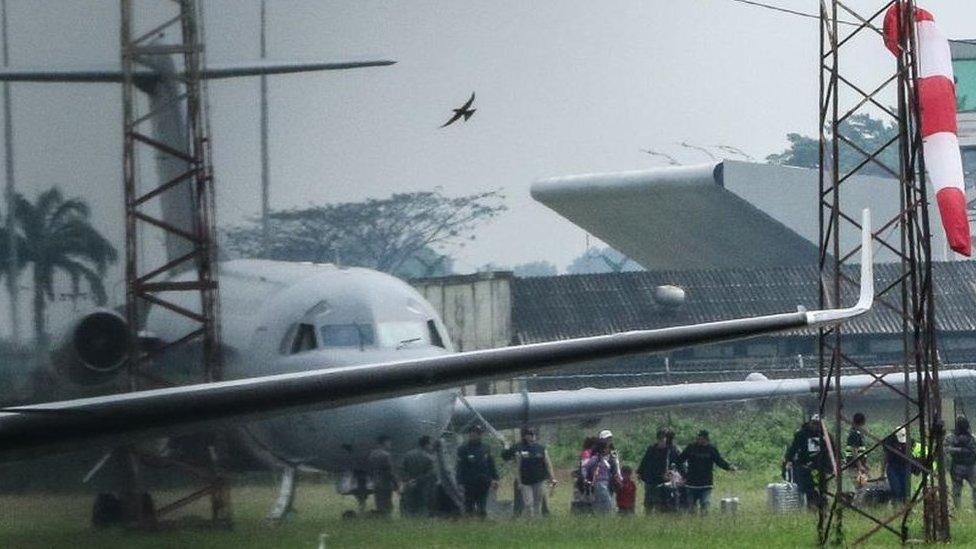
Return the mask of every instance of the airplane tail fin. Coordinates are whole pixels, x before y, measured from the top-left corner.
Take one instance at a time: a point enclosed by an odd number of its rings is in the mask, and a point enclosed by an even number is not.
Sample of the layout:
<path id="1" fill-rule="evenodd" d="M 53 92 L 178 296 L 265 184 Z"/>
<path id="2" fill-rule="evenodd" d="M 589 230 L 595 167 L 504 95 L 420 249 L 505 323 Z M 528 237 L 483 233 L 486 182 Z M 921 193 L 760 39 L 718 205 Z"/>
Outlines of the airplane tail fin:
<path id="1" fill-rule="evenodd" d="M 379 59 L 375 60 L 314 61 L 257 61 L 246 63 L 209 65 L 202 72 L 204 78 L 215 79 L 334 70 L 341 70 L 392 65 L 397 62 L 392 60 Z M 94 83 L 120 83 L 123 77 L 121 68 L 109 66 L 101 67 L 58 68 L 38 68 L 22 67 L 0 68 L 0 82 L 63 82 Z M 152 78 L 158 73 L 149 69 L 141 69 L 135 72 L 137 77 Z"/>

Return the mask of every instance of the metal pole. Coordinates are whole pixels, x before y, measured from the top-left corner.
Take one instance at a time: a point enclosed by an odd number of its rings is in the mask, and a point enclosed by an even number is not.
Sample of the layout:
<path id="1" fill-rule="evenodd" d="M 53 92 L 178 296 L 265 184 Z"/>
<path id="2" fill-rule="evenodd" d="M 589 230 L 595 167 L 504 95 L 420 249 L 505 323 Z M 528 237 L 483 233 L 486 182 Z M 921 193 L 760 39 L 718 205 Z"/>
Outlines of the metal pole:
<path id="1" fill-rule="evenodd" d="M 19 316 L 19 298 L 18 277 L 19 253 L 15 234 L 14 201 L 16 194 L 14 176 L 12 119 L 12 109 L 9 82 L 4 82 L 2 90 L 3 96 L 5 155 L 5 199 L 7 207 L 5 225 L 8 240 L 7 244 L 9 253 L 6 283 L 10 302 L 9 309 L 12 341 L 16 342 L 20 341 Z M 2 26 L 2 54 L 4 67 L 9 66 L 9 51 L 7 13 L 7 0 L 1 0 L 0 5 L 0 26 Z"/>
<path id="2" fill-rule="evenodd" d="M 262 74 L 260 78 L 260 112 L 261 154 L 261 196 L 262 250 L 267 251 L 269 247 L 270 235 L 269 220 L 270 198 L 270 172 L 268 142 L 269 125 L 267 76 Z M 261 59 L 266 59 L 266 0 L 261 0 L 260 11 L 260 53 Z"/>

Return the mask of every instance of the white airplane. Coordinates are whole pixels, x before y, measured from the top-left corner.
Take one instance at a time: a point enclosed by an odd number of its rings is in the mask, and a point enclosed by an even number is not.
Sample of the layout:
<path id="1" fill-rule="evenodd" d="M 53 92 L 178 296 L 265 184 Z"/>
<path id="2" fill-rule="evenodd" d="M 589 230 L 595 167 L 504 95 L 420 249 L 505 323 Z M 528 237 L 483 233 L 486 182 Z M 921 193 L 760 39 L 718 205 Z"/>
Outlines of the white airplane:
<path id="1" fill-rule="evenodd" d="M 258 260 L 234 260 L 218 266 L 226 381 L 126 393 L 0 409 L 0 459 L 16 459 L 81 447 L 113 446 L 198 432 L 213 427 L 226 428 L 236 447 L 264 465 L 292 471 L 299 467 L 342 472 L 357 470 L 379 435 L 391 436 L 396 453 L 408 450 L 422 434 L 438 438 L 452 421 L 465 422 L 476 416 L 502 427 L 666 406 L 817 393 L 818 380 L 767 380 L 621 389 L 462 397 L 459 387 L 476 381 L 517 376 L 581 362 L 739 339 L 806 327 L 835 325 L 868 312 L 874 298 L 869 214 L 865 210 L 859 301 L 850 308 L 798 312 L 455 354 L 442 321 L 432 307 L 408 284 L 388 275 L 366 269 Z M 131 330 L 141 330 L 161 342 L 174 341 L 190 330 L 157 308 L 149 308 L 144 326 L 127 326 L 121 315 L 102 309 L 76 320 L 54 353 L 57 370 L 77 386 L 108 381 L 121 374 L 127 360 L 124 342 Z M 122 73 L 116 69 L 80 70 L 0 70 L 0 81 L 120 82 Z M 336 64 L 266 64 L 207 68 L 205 76 L 215 78 L 385 64 L 371 61 Z M 140 74 L 140 86 L 155 107 L 174 105 L 179 89 L 172 64 L 162 64 Z M 154 138 L 178 150 L 186 150 L 185 123 L 176 109 L 155 126 Z M 189 188 L 168 194 L 162 206 L 166 221 L 180 228 L 189 226 Z M 156 161 L 161 182 L 186 169 L 170 158 Z M 846 389 L 866 389 L 878 383 L 873 376 L 851 376 L 843 382 Z M 184 364 L 186 355 L 164 355 L 159 368 Z M 182 242 L 171 240 L 166 245 L 170 258 L 185 254 Z M 199 308 L 188 294 L 175 303 L 193 311 Z"/>

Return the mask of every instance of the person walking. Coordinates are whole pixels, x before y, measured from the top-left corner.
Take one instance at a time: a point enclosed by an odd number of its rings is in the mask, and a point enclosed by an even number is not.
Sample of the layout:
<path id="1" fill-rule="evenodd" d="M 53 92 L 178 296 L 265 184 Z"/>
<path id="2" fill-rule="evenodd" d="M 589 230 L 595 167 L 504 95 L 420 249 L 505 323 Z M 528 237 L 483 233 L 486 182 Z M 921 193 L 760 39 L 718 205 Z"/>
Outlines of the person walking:
<path id="1" fill-rule="evenodd" d="M 909 446 L 907 442 L 907 432 L 905 427 L 901 427 L 894 433 L 885 438 L 883 442 L 884 453 L 885 475 L 887 479 L 892 502 L 897 503 L 904 503 L 908 497 L 909 477 L 912 468 L 909 456 Z"/>
<path id="2" fill-rule="evenodd" d="M 630 466 L 624 465 L 621 469 L 622 480 L 616 492 L 616 502 L 619 515 L 635 515 L 636 492 L 637 488 L 633 478 L 633 470 Z"/>
<path id="3" fill-rule="evenodd" d="M 466 514 L 483 518 L 487 515 L 487 501 L 490 490 L 497 489 L 499 477 L 489 448 L 482 441 L 483 428 L 479 425 L 475 425 L 468 429 L 468 441 L 457 449 L 457 480 L 464 490 L 464 502 Z"/>
<path id="4" fill-rule="evenodd" d="M 367 464 L 374 486 L 374 499 L 376 507 L 376 514 L 381 517 L 391 517 L 393 508 L 392 498 L 394 492 L 398 491 L 399 487 L 398 481 L 395 473 L 392 456 L 392 445 L 389 435 L 380 435 L 377 439 L 377 447 L 370 452 L 367 458 Z"/>
<path id="5" fill-rule="evenodd" d="M 573 474 L 574 478 L 572 499 L 571 504 L 571 512 L 578 514 L 585 514 L 592 511 L 592 490 L 590 485 L 586 482 L 585 467 L 593 452 L 593 449 L 597 441 L 597 437 L 585 437 L 583 441 L 581 452 Z"/>
<path id="6" fill-rule="evenodd" d="M 429 436 L 423 435 L 418 441 L 418 445 L 405 454 L 402 464 L 402 489 L 400 501 L 401 505 L 401 516 L 410 517 L 423 517 L 430 516 L 432 511 L 432 503 L 437 480 L 434 457 L 432 451 L 431 440 Z"/>
<path id="7" fill-rule="evenodd" d="M 862 412 L 858 412 L 853 415 L 851 427 L 848 433 L 846 448 L 846 456 L 849 470 L 855 479 L 855 483 L 858 487 L 863 486 L 862 478 L 866 479 L 869 473 L 867 458 L 864 454 L 866 447 L 864 435 L 866 423 L 866 417 Z"/>
<path id="8" fill-rule="evenodd" d="M 599 514 L 610 514 L 614 508 L 614 503 L 611 486 L 613 480 L 612 459 L 609 447 L 606 441 L 601 439 L 595 444 L 593 455 L 589 458 L 584 466 L 585 482 L 592 487 L 593 497 L 593 511 Z"/>
<path id="9" fill-rule="evenodd" d="M 687 473 L 685 477 L 687 491 L 689 498 L 689 511 L 694 512 L 697 508 L 701 514 L 706 514 L 710 504 L 710 496 L 713 488 L 714 466 L 717 466 L 727 471 L 733 472 L 738 470 L 723 458 L 717 448 L 711 444 L 708 430 L 700 430 L 697 435 L 696 440 L 682 451 L 677 460 L 679 467 L 687 464 Z"/>
<path id="10" fill-rule="evenodd" d="M 976 509 L 976 490 L 973 485 L 976 481 L 976 443 L 970 430 L 969 420 L 963 416 L 956 417 L 953 433 L 947 437 L 945 444 L 945 450 L 950 459 L 950 474 L 952 485 L 952 496 L 955 510 L 961 510 L 961 498 L 964 482 L 969 484 L 974 507 Z"/>
<path id="11" fill-rule="evenodd" d="M 598 440 L 603 441 L 606 445 L 608 454 L 608 458 L 611 468 L 611 475 L 612 479 L 611 486 L 611 492 L 622 478 L 621 475 L 621 463 L 619 453 L 615 447 L 614 443 L 613 434 L 609 429 L 603 429 L 598 436 Z"/>
<path id="12" fill-rule="evenodd" d="M 816 485 L 824 459 L 822 427 L 819 414 L 813 414 L 808 421 L 795 432 L 791 443 L 784 456 L 783 463 L 784 468 L 792 470 L 794 481 L 805 497 L 808 508 L 815 509 L 819 507 Z"/>
<path id="13" fill-rule="evenodd" d="M 673 433 L 667 429 L 658 429 L 655 442 L 648 446 L 637 470 L 637 475 L 644 485 L 644 499 L 643 503 L 645 514 L 648 514 L 655 510 L 659 511 L 674 510 L 674 498 L 666 484 L 671 480 L 670 475 L 672 467 L 677 466 L 679 453 L 673 442 Z"/>
<path id="14" fill-rule="evenodd" d="M 503 460 L 515 459 L 517 468 L 517 482 L 524 512 L 529 517 L 538 516 L 542 514 L 546 499 L 546 484 L 553 489 L 557 483 L 553 471 L 552 464 L 545 446 L 538 442 L 537 431 L 530 427 L 526 427 L 521 430 L 521 439 L 519 443 L 513 445 L 502 454 Z"/>

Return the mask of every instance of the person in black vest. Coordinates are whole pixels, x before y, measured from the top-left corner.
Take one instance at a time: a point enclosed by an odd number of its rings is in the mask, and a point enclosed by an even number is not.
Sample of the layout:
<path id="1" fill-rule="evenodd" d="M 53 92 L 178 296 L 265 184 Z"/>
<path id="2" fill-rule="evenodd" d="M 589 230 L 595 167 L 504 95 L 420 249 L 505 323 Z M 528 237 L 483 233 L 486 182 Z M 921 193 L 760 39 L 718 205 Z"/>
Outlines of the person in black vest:
<path id="1" fill-rule="evenodd" d="M 644 504 L 645 515 L 655 510 L 660 511 L 671 510 L 675 507 L 674 499 L 665 485 L 670 480 L 669 476 L 672 469 L 677 467 L 679 453 L 673 442 L 673 434 L 667 429 L 659 429 L 656 434 L 656 441 L 647 448 L 637 470 L 637 476 L 644 484 Z"/>
<path id="2" fill-rule="evenodd" d="M 502 457 L 506 460 L 515 459 L 518 470 L 517 480 L 518 490 L 517 496 L 521 499 L 523 510 L 529 517 L 542 515 L 546 499 L 546 483 L 553 487 L 556 483 L 551 462 L 546 447 L 537 441 L 537 432 L 532 427 L 526 427 L 521 430 L 521 441 L 513 445 L 502 453 Z"/>
<path id="3" fill-rule="evenodd" d="M 707 513 L 710 502 L 710 497 L 713 487 L 713 470 L 715 465 L 727 471 L 736 471 L 735 467 L 729 464 L 720 454 L 716 447 L 711 444 L 708 431 L 700 430 L 694 443 L 687 445 L 679 456 L 677 462 L 679 466 L 687 463 L 687 473 L 685 478 L 689 499 L 689 510 L 695 512 L 696 505 L 702 514 Z"/>
<path id="4" fill-rule="evenodd" d="M 457 480 L 464 490 L 465 513 L 469 515 L 486 516 L 486 508 L 489 491 L 497 488 L 499 477 L 489 447 L 482 442 L 483 428 L 479 425 L 474 425 L 468 431 L 468 441 L 457 449 Z"/>
<path id="5" fill-rule="evenodd" d="M 808 508 L 814 509 L 818 508 L 817 481 L 826 456 L 823 450 L 822 428 L 819 414 L 813 414 L 808 422 L 802 425 L 800 429 L 795 432 L 791 443 L 784 456 L 783 464 L 784 468 L 793 470 L 793 478 L 799 489 L 805 496 Z"/>
<path id="6" fill-rule="evenodd" d="M 952 495 L 955 509 L 961 509 L 961 496 L 964 482 L 969 484 L 973 500 L 974 507 L 976 507 L 976 490 L 973 489 L 976 482 L 976 443 L 970 430 L 970 426 L 967 418 L 960 416 L 956 420 L 953 433 L 946 438 L 945 449 L 950 458 L 950 475 L 952 483 Z"/>

